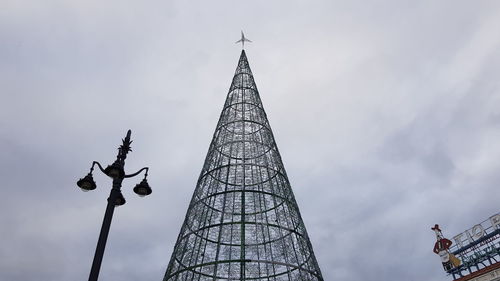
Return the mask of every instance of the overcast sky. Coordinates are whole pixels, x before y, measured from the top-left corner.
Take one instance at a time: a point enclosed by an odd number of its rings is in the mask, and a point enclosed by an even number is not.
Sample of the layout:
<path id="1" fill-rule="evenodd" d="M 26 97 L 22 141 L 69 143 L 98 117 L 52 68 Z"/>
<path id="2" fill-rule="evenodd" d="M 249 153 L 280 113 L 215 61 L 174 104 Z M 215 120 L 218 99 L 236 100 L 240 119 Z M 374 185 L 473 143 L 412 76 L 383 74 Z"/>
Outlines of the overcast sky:
<path id="1" fill-rule="evenodd" d="M 0 200 L 0 280 L 19 281 L 29 280 L 52 281 L 87 280 L 111 184 L 109 178 L 95 172 L 98 190 L 82 194 L 75 182 L 86 174 L 94 159 L 106 165 L 114 161 L 119 143 L 130 128 L 134 142 L 126 164 L 128 173 L 149 165 L 152 196 L 139 198 L 131 190 L 141 178 L 125 180 L 123 188 L 127 204 L 116 209 L 99 280 L 142 281 L 162 280 L 242 49 L 233 42 L 239 39 L 241 28 L 252 41 L 245 50 L 325 280 L 422 281 L 450 281 L 442 270 L 439 257 L 432 252 L 435 236 L 430 227 L 438 223 L 449 238 L 500 211 L 500 2 L 454 0 L 403 1 L 399 0 L 363 1 L 96 1 L 32 1 L 4 0 L 0 2 L 0 174 L 3 195 Z"/>

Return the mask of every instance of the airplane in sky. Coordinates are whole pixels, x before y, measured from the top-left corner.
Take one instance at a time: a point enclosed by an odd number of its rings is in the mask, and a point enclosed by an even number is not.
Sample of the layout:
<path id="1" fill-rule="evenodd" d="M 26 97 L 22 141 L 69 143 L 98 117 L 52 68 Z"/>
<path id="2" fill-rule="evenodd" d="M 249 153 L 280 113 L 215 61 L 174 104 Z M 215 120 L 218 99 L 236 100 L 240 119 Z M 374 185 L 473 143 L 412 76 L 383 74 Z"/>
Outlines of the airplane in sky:
<path id="1" fill-rule="evenodd" d="M 244 45 L 245 41 L 248 42 L 252 42 L 252 41 L 245 37 L 243 31 L 241 31 L 241 39 L 235 42 L 236 43 L 240 43 L 241 41 L 242 45 L 242 49 L 244 49 Z"/>

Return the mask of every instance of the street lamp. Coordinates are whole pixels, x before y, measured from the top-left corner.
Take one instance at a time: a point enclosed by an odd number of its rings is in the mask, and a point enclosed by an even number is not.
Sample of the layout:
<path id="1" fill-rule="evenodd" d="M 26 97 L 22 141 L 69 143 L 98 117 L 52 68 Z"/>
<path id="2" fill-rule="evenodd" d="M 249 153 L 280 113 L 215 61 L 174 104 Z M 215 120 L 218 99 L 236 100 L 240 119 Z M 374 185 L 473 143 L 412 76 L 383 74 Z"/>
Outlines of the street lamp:
<path id="1" fill-rule="evenodd" d="M 89 277 L 89 281 L 97 281 L 107 239 L 115 206 L 125 205 L 126 201 L 121 191 L 121 184 L 124 179 L 134 177 L 145 171 L 144 179 L 134 187 L 134 192 L 140 196 L 143 197 L 152 193 L 152 191 L 147 181 L 147 177 L 149 168 L 145 167 L 134 173 L 127 175 L 124 170 L 125 161 L 127 153 L 131 151 L 130 144 L 133 142 L 130 140 L 131 130 L 128 130 L 126 137 L 122 141 L 122 145 L 120 146 L 116 161 L 112 164 L 103 169 L 102 165 L 97 161 L 93 161 L 90 171 L 86 176 L 77 181 L 77 186 L 81 188 L 81 190 L 87 192 L 96 188 L 96 184 L 93 178 L 92 173 L 96 164 L 102 172 L 113 179 L 112 189 L 109 196 L 101 230 L 94 257 Z"/>

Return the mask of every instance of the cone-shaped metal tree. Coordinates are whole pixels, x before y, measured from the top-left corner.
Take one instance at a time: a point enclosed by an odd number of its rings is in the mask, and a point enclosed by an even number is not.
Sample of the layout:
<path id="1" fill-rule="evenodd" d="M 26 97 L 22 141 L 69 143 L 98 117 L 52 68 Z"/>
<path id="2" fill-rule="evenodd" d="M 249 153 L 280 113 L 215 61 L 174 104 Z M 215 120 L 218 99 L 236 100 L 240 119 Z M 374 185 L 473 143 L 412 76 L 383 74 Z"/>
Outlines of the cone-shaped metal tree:
<path id="1" fill-rule="evenodd" d="M 234 77 L 190 205 L 165 275 L 164 280 L 299 280 L 310 281 L 323 279 L 289 182 L 246 57 L 245 51 L 242 51 Z"/>

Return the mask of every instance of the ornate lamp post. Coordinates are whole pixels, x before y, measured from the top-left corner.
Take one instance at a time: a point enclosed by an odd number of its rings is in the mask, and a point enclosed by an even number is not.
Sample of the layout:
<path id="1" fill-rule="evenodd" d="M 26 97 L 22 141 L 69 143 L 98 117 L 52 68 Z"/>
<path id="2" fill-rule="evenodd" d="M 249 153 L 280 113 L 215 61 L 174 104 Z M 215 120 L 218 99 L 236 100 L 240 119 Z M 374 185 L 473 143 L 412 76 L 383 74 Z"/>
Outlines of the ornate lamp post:
<path id="1" fill-rule="evenodd" d="M 113 182 L 104 217 L 102 226 L 93 261 L 92 267 L 90 272 L 89 281 L 97 281 L 109 231 L 115 206 L 122 206 L 126 201 L 121 192 L 122 181 L 126 178 L 134 177 L 145 171 L 144 179 L 138 184 L 133 189 L 135 193 L 142 197 L 151 194 L 152 191 L 147 181 L 147 177 L 149 168 L 145 167 L 134 173 L 127 175 L 124 170 L 125 161 L 127 154 L 131 149 L 130 144 L 133 142 L 130 140 L 131 130 L 128 130 L 126 137 L 122 141 L 122 145 L 120 146 L 116 161 L 104 169 L 99 162 L 93 161 L 89 174 L 78 180 L 77 185 L 85 192 L 96 189 L 96 184 L 93 178 L 92 173 L 96 164 L 103 173 L 112 178 Z"/>

